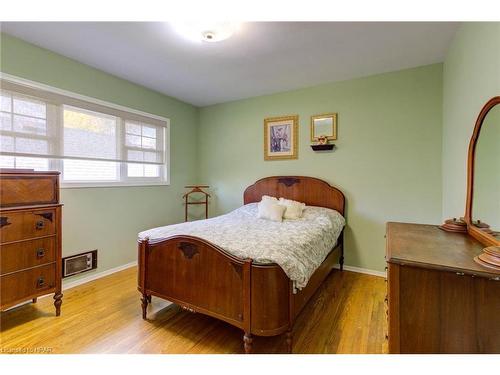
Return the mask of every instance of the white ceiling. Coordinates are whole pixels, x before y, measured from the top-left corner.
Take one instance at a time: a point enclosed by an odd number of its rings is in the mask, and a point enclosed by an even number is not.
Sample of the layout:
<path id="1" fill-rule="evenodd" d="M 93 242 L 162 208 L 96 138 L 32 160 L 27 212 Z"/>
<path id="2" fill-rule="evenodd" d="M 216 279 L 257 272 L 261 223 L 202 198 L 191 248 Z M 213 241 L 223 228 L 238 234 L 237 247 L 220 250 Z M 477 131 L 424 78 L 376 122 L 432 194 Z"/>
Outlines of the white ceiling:
<path id="1" fill-rule="evenodd" d="M 49 22 L 18 22 L 10 23 L 2 22 L 1 27 L 4 32 L 112 74 L 198 106 L 202 106 L 255 96 L 419 66 L 443 61 L 448 47 L 457 27 L 458 23 L 418 23 L 260 22 L 244 23 L 236 34 L 227 40 L 216 43 L 194 43 L 181 37 L 168 23 L 118 22 L 75 22 L 71 23 Z"/>

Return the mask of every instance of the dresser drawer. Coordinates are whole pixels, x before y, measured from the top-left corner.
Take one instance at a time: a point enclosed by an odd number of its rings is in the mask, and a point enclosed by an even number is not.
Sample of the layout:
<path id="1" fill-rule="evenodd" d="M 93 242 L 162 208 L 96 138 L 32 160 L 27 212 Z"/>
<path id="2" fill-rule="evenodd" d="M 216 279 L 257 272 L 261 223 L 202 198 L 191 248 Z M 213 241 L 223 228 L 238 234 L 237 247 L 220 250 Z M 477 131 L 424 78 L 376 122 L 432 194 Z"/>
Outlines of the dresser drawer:
<path id="1" fill-rule="evenodd" d="M 45 238 L 13 243 L 0 246 L 0 274 L 2 275 L 20 270 L 54 262 L 55 260 L 55 253 L 56 237 Z"/>
<path id="2" fill-rule="evenodd" d="M 58 185 L 59 173 L 50 172 L 46 173 L 41 172 L 39 173 L 14 173 L 2 174 L 2 189 L 0 189 L 0 207 L 24 206 L 46 204 L 54 204 L 58 203 L 59 197 L 59 189 Z"/>
<path id="3" fill-rule="evenodd" d="M 0 214 L 0 239 L 1 243 L 45 236 L 55 234 L 56 230 L 56 209 L 42 209 L 44 210 L 39 210 L 12 212 L 5 211 Z"/>
<path id="4" fill-rule="evenodd" d="M 6 307 L 41 294 L 47 293 L 55 287 L 56 271 L 55 264 L 41 266 L 27 270 L 5 275 L 0 277 L 0 285 L 1 301 L 2 307 Z"/>

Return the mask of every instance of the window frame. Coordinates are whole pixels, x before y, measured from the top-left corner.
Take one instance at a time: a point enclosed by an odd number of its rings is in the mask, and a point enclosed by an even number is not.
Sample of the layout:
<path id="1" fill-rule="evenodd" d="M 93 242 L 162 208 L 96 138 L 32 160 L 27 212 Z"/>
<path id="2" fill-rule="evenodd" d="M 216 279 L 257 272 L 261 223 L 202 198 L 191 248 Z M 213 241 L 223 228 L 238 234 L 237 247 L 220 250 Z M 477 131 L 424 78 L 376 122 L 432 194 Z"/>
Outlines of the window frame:
<path id="1" fill-rule="evenodd" d="M 49 169 L 53 170 L 57 170 L 61 172 L 60 185 L 61 189 L 82 188 L 111 187 L 146 186 L 166 186 L 170 185 L 170 172 L 171 168 L 170 163 L 170 119 L 168 118 L 144 112 L 109 102 L 68 91 L 1 72 L 0 73 L 0 79 L 10 82 L 14 84 L 23 85 L 33 89 L 37 89 L 102 106 L 128 113 L 160 121 L 165 123 L 163 131 L 163 145 L 164 163 L 159 165 L 160 171 L 160 177 L 128 177 L 127 172 L 127 163 L 123 162 L 117 162 L 120 175 L 120 181 L 78 181 L 72 182 L 64 181 L 63 163 L 64 159 L 40 158 L 49 160 Z M 120 152 L 124 152 L 125 147 L 124 136 L 125 128 L 124 126 L 125 118 L 119 118 L 120 124 L 117 140 L 120 144 Z M 58 132 L 63 132 L 64 105 L 57 114 L 60 125 L 56 127 Z M 59 142 L 59 147 L 63 147 L 62 142 Z M 75 107 L 74 105 L 68 104 L 69 107 Z M 58 133 L 59 138 L 63 135 Z"/>
<path id="2" fill-rule="evenodd" d="M 156 142 L 156 150 L 149 150 L 143 147 L 138 148 L 127 145 L 126 138 L 127 134 L 127 122 L 131 123 L 135 123 L 141 127 L 141 137 L 145 137 L 142 134 L 142 127 L 150 124 L 141 123 L 123 118 L 121 120 L 122 123 L 120 127 L 121 132 L 120 136 L 120 140 L 121 144 L 119 145 L 122 155 L 122 159 L 126 159 L 129 151 L 133 150 L 145 152 L 153 152 L 158 153 L 158 147 L 163 150 L 166 150 L 166 133 L 165 129 L 162 129 L 163 133 L 160 137 L 156 136 L 155 138 Z M 159 177 L 132 177 L 128 175 L 128 166 L 126 163 L 122 163 L 120 173 L 123 174 L 124 178 L 132 183 L 136 183 L 142 180 L 153 181 L 162 181 L 164 177 L 166 172 L 165 168 L 165 164 L 161 165 L 159 169 Z"/>

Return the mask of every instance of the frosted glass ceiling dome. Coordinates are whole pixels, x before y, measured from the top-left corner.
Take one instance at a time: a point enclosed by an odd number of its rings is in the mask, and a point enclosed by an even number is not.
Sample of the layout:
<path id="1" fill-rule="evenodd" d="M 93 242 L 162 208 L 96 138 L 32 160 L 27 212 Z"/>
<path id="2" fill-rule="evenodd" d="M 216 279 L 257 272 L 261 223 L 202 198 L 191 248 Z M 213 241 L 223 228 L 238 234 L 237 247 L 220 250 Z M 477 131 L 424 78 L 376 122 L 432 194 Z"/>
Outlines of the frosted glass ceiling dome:
<path id="1" fill-rule="evenodd" d="M 240 27 L 240 23 L 234 22 L 187 21 L 185 22 L 176 22 L 172 23 L 173 28 L 182 36 L 190 40 L 197 42 L 217 42 L 225 40 L 231 37 L 234 33 Z"/>

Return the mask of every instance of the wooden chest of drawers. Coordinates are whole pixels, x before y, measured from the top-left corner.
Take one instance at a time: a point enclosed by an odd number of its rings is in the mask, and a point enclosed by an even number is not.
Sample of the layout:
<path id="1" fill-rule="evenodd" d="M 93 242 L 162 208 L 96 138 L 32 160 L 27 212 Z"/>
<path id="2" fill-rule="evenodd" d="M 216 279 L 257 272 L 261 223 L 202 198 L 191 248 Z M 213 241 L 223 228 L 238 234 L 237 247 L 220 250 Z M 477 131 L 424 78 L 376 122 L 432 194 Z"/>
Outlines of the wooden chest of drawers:
<path id="1" fill-rule="evenodd" d="M 473 257 L 481 253 L 483 246 L 467 234 L 446 232 L 433 225 L 398 223 L 387 223 L 388 299 L 389 353 L 500 353 L 500 273 L 492 269 L 482 267 L 473 261 Z"/>
<path id="2" fill-rule="evenodd" d="M 28 300 L 35 302 L 37 297 L 54 292 L 54 303 L 56 310 L 56 315 L 60 315 L 60 310 L 62 302 L 61 283 L 61 220 L 62 206 L 59 202 L 59 172 L 37 172 L 30 170 L 11 170 L 1 169 L 0 174 L 0 309 L 3 310 Z"/>

